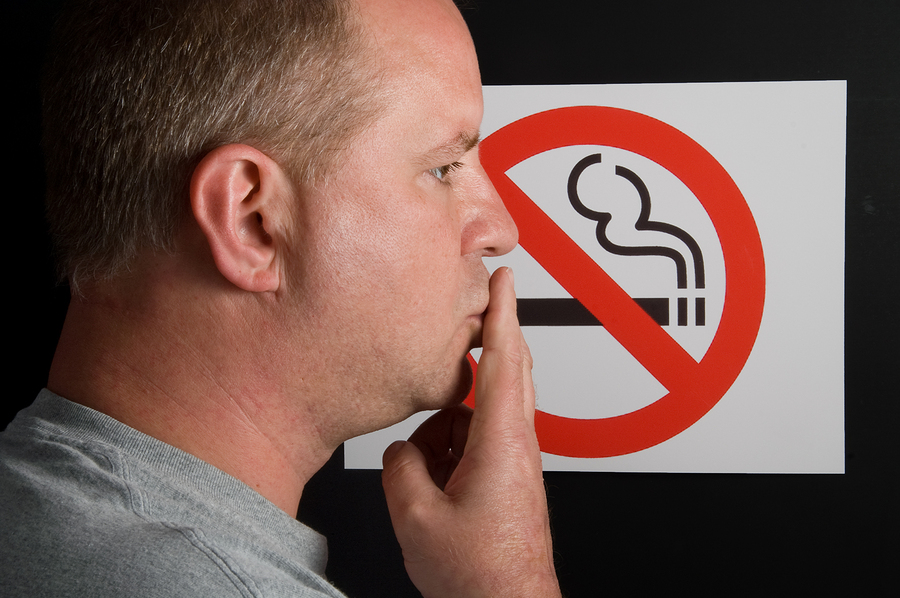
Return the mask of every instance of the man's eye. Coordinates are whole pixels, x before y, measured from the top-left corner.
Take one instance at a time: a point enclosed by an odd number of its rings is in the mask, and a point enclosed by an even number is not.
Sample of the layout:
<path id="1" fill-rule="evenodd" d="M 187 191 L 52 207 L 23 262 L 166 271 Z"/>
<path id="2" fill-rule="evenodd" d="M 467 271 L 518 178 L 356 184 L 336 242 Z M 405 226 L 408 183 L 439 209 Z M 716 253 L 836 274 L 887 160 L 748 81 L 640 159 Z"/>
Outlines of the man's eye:
<path id="1" fill-rule="evenodd" d="M 463 164 L 459 162 L 453 162 L 453 163 L 439 167 L 430 169 L 429 172 L 436 178 L 440 181 L 444 181 L 446 177 L 454 171 L 463 166 Z"/>

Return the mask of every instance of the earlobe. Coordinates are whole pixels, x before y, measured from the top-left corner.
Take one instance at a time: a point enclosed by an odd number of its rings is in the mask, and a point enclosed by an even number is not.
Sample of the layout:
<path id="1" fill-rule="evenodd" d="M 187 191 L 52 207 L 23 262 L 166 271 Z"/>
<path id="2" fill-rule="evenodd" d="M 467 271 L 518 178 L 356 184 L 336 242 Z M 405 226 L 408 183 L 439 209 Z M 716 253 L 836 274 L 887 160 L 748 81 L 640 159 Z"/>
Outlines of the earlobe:
<path id="1" fill-rule="evenodd" d="M 190 195 L 192 213 L 209 244 L 215 264 L 222 275 L 239 288 L 253 292 L 276 291 L 280 283 L 278 256 L 281 222 L 280 198 L 285 197 L 285 177 L 275 162 L 254 148 L 239 143 L 215 148 L 204 157 L 195 169 L 191 180 Z"/>

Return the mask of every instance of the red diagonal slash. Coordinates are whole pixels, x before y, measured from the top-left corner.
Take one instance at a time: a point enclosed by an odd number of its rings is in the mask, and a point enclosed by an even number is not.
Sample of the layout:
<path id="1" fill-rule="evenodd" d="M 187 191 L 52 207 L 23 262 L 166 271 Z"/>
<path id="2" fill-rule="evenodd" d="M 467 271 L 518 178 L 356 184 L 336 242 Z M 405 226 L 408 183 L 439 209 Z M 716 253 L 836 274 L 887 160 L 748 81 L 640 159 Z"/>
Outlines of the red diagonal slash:
<path id="1" fill-rule="evenodd" d="M 706 150 L 682 132 L 651 117 L 621 109 L 594 106 L 561 108 L 529 116 L 498 130 L 481 143 L 481 160 L 518 226 L 521 244 L 567 291 L 597 317 L 608 331 L 669 391 L 665 397 L 635 412 L 615 417 L 589 420 L 560 417 L 538 411 L 536 425 L 542 451 L 577 457 L 599 457 L 626 454 L 658 444 L 685 430 L 712 408 L 737 378 L 752 348 L 760 325 L 765 292 L 764 261 L 758 231 L 746 202 L 727 172 Z M 573 145 L 599 145 L 616 147 L 648 157 L 674 174 L 695 194 L 711 218 L 722 246 L 726 270 L 726 289 L 722 317 L 711 346 L 699 364 L 641 308 L 504 173 L 521 161 L 548 150 Z"/>
<path id="2" fill-rule="evenodd" d="M 520 243 L 574 298 L 578 299 L 631 354 L 669 391 L 677 390 L 694 377 L 698 366 L 697 362 L 636 303 L 602 268 L 504 174 L 495 181 L 496 187 L 520 228 Z"/>

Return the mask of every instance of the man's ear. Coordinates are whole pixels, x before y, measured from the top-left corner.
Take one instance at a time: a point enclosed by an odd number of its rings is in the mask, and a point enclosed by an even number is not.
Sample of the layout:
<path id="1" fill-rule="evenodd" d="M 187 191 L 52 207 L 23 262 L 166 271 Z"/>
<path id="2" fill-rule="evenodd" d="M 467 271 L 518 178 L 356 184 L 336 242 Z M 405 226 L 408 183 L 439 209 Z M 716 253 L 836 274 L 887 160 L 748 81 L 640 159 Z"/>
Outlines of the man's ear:
<path id="1" fill-rule="evenodd" d="M 223 276 L 241 289 L 253 292 L 275 291 L 280 283 L 279 261 L 276 257 L 284 237 L 286 211 L 281 203 L 291 195 L 289 180 L 278 164 L 261 152 L 247 145 L 231 144 L 214 149 L 204 157 L 194 170 L 190 187 L 190 196 L 192 212 L 210 247 L 215 264 Z"/>

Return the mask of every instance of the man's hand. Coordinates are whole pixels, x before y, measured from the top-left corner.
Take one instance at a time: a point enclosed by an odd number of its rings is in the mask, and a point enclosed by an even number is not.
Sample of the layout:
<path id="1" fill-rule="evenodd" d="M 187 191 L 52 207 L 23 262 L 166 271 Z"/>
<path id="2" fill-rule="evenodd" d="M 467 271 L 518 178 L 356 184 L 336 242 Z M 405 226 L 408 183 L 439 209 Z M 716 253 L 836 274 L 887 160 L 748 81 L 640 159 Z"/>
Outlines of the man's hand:
<path id="1" fill-rule="evenodd" d="M 384 453 L 383 484 L 395 532 L 402 548 L 408 575 L 425 598 L 485 596 L 495 597 L 560 596 L 555 571 L 539 449 L 534 430 L 535 397 L 531 376 L 531 356 L 518 325 L 512 271 L 501 267 L 490 279 L 490 303 L 484 321 L 483 346 L 476 382 L 476 411 L 462 407 L 441 411 L 424 423 L 407 442 L 393 443 Z"/>

